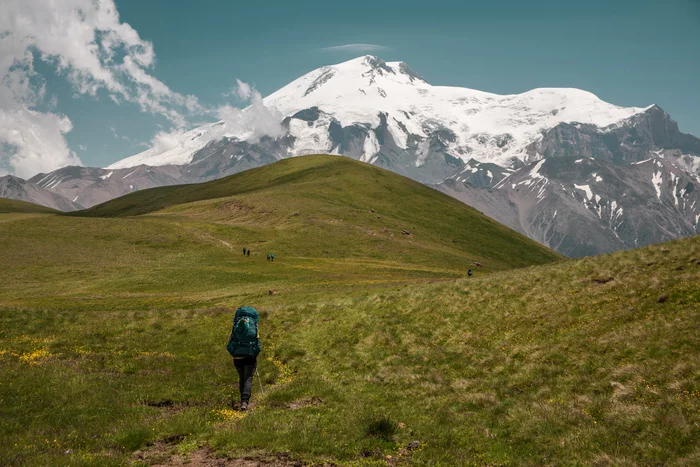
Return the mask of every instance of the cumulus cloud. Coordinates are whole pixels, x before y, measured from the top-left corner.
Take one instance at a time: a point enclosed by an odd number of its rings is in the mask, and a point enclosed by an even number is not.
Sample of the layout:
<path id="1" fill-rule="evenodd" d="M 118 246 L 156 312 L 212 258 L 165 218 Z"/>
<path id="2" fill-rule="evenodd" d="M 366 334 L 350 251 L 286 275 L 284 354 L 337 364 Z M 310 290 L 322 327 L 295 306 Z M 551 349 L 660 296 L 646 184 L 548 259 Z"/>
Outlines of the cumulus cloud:
<path id="1" fill-rule="evenodd" d="M 249 105 L 242 109 L 227 104 L 216 109 L 216 114 L 224 124 L 219 127 L 217 134 L 211 136 L 217 139 L 224 135 L 234 135 L 256 142 L 264 136 L 279 137 L 285 132 L 282 126 L 283 115 L 275 109 L 264 105 L 262 96 L 257 90 L 246 83 L 237 79 L 237 95 L 243 100 L 248 101 Z"/>
<path id="2" fill-rule="evenodd" d="M 240 100 L 247 100 L 251 98 L 252 94 L 252 89 L 250 85 L 244 82 L 239 79 L 236 80 L 237 84 L 233 90 Z"/>
<path id="3" fill-rule="evenodd" d="M 0 24 L 0 141 L 0 164 L 20 176 L 29 176 L 38 171 L 46 171 L 68 164 L 79 164 L 80 160 L 67 146 L 64 135 L 73 127 L 66 116 L 53 112 L 51 102 L 47 105 L 44 86 L 34 67 L 34 62 L 38 59 L 51 64 L 74 85 L 76 94 L 96 95 L 99 90 L 105 90 L 113 101 L 134 103 L 143 111 L 164 116 L 178 128 L 187 125 L 185 114 L 205 112 L 196 97 L 182 95 L 173 91 L 149 72 L 155 61 L 155 54 L 151 43 L 142 39 L 129 24 L 121 22 L 113 0 L 3 0 Z"/>
<path id="4" fill-rule="evenodd" d="M 276 138 L 284 134 L 285 130 L 282 126 L 283 115 L 275 109 L 264 105 L 262 95 L 252 86 L 237 79 L 237 85 L 225 96 L 234 96 L 248 104 L 244 109 L 228 104 L 220 106 L 207 112 L 218 118 L 221 124 L 209 127 L 207 133 L 203 135 L 203 142 L 217 141 L 225 137 L 233 137 L 255 143 L 265 136 Z M 149 146 L 149 153 L 157 154 L 179 148 L 184 148 L 187 142 L 185 133 L 181 128 L 169 131 L 160 130 L 151 140 Z"/>
<path id="5" fill-rule="evenodd" d="M 358 53 L 373 52 L 377 52 L 389 50 L 389 48 L 385 46 L 374 44 L 354 43 L 356 44 L 349 44 L 327 47 L 319 49 L 326 52 L 339 52 L 337 51 L 345 52 Z"/>
<path id="6" fill-rule="evenodd" d="M 8 168 L 7 172 L 26 178 L 40 172 L 48 172 L 65 165 L 81 165 L 80 159 L 67 146 L 64 134 L 71 130 L 72 124 L 68 118 L 50 113 L 36 112 L 25 108 L 14 110 L 0 110 L 0 162 Z"/>
<path id="7" fill-rule="evenodd" d="M 164 131 L 160 131 L 152 138 L 150 146 L 154 153 L 160 153 L 168 151 L 181 145 L 183 141 L 183 130 L 175 130 L 170 132 Z"/>
<path id="8" fill-rule="evenodd" d="M 81 164 L 80 159 L 68 146 L 64 135 L 73 128 L 69 118 L 57 111 L 56 97 L 47 96 L 43 77 L 34 69 L 37 60 L 51 65 L 73 85 L 75 96 L 86 95 L 97 97 L 100 90 L 116 104 L 130 103 L 138 106 L 141 111 L 165 117 L 170 123 L 170 128 L 158 131 L 149 144 L 153 150 L 164 151 L 182 144 L 182 139 L 191 119 L 207 117 L 219 118 L 224 122 L 206 137 L 213 139 L 233 135 L 256 141 L 264 135 L 278 136 L 284 133 L 281 125 L 282 115 L 264 106 L 261 94 L 252 86 L 239 80 L 228 95 L 250 105 L 243 109 L 228 105 L 211 108 L 203 106 L 195 96 L 176 93 L 152 74 L 156 58 L 153 45 L 128 24 L 121 21 L 114 0 L 0 0 L 3 4 L 0 19 L 0 155 L 0 170 L 25 177 L 71 164 Z M 131 141 L 127 136 L 120 135 L 111 127 L 113 137 Z"/>

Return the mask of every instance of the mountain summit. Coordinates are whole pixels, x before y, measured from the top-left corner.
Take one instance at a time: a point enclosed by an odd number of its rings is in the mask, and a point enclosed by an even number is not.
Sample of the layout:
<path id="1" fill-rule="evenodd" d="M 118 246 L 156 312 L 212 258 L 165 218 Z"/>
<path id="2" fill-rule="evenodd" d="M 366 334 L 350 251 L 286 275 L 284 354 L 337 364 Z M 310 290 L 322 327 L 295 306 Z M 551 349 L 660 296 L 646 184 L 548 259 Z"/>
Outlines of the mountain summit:
<path id="1" fill-rule="evenodd" d="M 542 131 L 563 122 L 577 122 L 604 127 L 643 112 L 646 108 L 623 108 L 604 102 L 591 93 L 577 89 L 561 88 L 544 88 L 513 95 L 499 95 L 465 88 L 430 85 L 403 62 L 386 62 L 375 56 L 368 55 L 335 65 L 322 67 L 306 74 L 265 98 L 263 104 L 278 111 L 285 117 L 291 139 L 284 155 L 291 156 L 319 153 L 344 154 L 371 163 L 378 162 L 382 148 L 388 146 L 393 154 L 383 154 L 385 165 L 412 165 L 401 172 L 425 182 L 436 181 L 456 163 L 470 159 L 507 165 L 526 157 L 526 147 L 538 139 Z M 217 122 L 186 133 L 178 147 L 162 152 L 148 151 L 112 164 L 109 168 L 124 168 L 141 164 L 154 165 L 191 163 L 196 151 L 210 142 L 215 129 L 224 122 Z M 442 161 L 431 161 L 438 152 L 445 152 L 458 161 L 448 160 L 448 167 L 442 168 Z M 223 135 L 233 139 L 244 139 L 246 135 L 232 133 Z"/>

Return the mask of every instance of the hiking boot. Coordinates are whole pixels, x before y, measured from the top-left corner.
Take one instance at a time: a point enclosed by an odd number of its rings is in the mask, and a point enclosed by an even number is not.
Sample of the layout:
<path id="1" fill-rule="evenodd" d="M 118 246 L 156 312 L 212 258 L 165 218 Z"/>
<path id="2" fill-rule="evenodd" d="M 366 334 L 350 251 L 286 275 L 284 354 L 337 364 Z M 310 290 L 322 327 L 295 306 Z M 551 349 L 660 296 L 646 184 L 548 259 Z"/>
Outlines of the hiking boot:
<path id="1" fill-rule="evenodd" d="M 244 401 L 242 401 L 240 406 L 240 410 L 243 411 L 247 411 L 248 407 L 248 402 Z"/>

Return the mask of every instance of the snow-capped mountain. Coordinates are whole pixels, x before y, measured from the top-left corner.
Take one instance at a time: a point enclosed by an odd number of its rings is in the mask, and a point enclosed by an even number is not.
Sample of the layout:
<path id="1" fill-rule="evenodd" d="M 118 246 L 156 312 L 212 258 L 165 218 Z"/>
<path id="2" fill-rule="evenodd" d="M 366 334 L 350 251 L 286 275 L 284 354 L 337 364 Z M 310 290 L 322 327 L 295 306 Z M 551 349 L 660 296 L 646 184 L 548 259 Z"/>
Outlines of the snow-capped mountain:
<path id="1" fill-rule="evenodd" d="M 460 87 L 432 86 L 402 62 L 385 62 L 374 56 L 365 56 L 336 65 L 323 67 L 303 76 L 265 98 L 263 102 L 283 115 L 293 140 L 285 155 L 290 156 L 318 153 L 333 153 L 353 156 L 366 162 L 376 163 L 382 155 L 382 148 L 390 144 L 393 151 L 405 152 L 409 160 L 401 161 L 419 168 L 427 164 L 438 148 L 453 157 L 465 162 L 470 159 L 507 165 L 527 156 L 526 147 L 540 138 L 542 131 L 563 122 L 576 122 L 606 126 L 647 110 L 642 108 L 623 108 L 604 102 L 591 93 L 576 89 L 542 88 L 515 95 L 498 95 Z M 192 161 L 195 152 L 209 144 L 219 122 L 198 128 L 182 135 L 181 145 L 160 153 L 151 149 L 113 164 L 109 168 L 121 168 L 143 164 L 149 165 L 184 164 Z M 241 134 L 224 134 L 228 138 L 241 140 Z"/>
<path id="2" fill-rule="evenodd" d="M 338 154 L 368 162 L 437 187 L 499 221 L 571 257 L 630 248 L 700 232 L 700 139 L 679 132 L 676 123 L 660 107 L 624 108 L 610 104 L 583 90 L 542 88 L 515 95 L 498 95 L 464 88 L 432 86 L 402 62 L 386 62 L 370 55 L 310 72 L 263 99 L 263 104 L 280 119 L 281 135 L 261 137 L 248 129 L 229 130 L 225 121 L 209 124 L 182 134 L 177 142 L 163 150 L 151 149 L 101 169 L 71 167 L 34 177 L 30 181 L 87 207 L 134 190 L 166 184 L 199 182 L 218 178 L 285 158 L 316 153 Z"/>
<path id="3" fill-rule="evenodd" d="M 568 256 L 583 256 L 636 247 L 700 233 L 700 139 L 680 133 L 676 125 L 664 111 L 655 106 L 642 113 L 605 128 L 580 124 L 561 124 L 547 132 L 528 151 L 541 157 L 516 170 L 505 170 L 499 173 L 487 164 L 475 164 L 439 184 L 439 189 L 481 210 L 491 217 Z M 487 171 L 495 175 L 492 179 L 482 175 Z"/>

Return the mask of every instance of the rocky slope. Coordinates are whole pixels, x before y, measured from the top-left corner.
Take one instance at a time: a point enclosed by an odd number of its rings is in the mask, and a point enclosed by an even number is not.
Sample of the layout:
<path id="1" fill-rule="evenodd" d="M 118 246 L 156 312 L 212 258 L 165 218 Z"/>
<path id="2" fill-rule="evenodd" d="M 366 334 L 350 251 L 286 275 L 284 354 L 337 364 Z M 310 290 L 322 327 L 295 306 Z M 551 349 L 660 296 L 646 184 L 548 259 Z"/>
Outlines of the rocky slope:
<path id="1" fill-rule="evenodd" d="M 152 167 L 143 165 L 124 169 L 108 169 L 70 166 L 59 169 L 48 174 L 41 173 L 28 180 L 38 187 L 60 195 L 65 198 L 86 208 L 123 195 L 130 192 L 153 187 L 183 183 L 183 168 L 176 166 L 167 166 Z"/>
<path id="2" fill-rule="evenodd" d="M 615 125 L 601 129 L 590 125 L 562 124 L 544 133 L 542 139 L 529 147 L 528 163 L 517 170 L 503 175 L 479 165 L 462 171 L 438 185 L 439 189 L 470 204 L 503 223 L 569 256 L 583 256 L 636 247 L 700 233 L 700 139 L 679 132 L 677 126 L 664 111 L 655 106 L 642 113 Z M 483 174 L 488 171 L 495 174 L 491 184 Z"/>
<path id="3" fill-rule="evenodd" d="M 45 189 L 25 180 L 11 175 L 0 177 L 0 198 L 6 198 L 24 201 L 44 206 L 63 211 L 75 211 L 83 208 L 80 204 L 73 202 L 66 198 L 50 190 Z"/>

